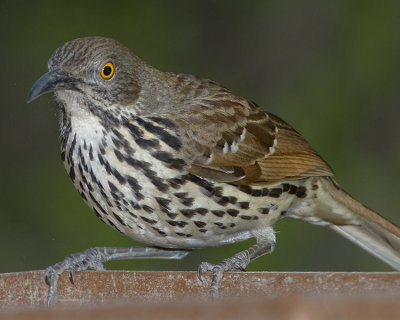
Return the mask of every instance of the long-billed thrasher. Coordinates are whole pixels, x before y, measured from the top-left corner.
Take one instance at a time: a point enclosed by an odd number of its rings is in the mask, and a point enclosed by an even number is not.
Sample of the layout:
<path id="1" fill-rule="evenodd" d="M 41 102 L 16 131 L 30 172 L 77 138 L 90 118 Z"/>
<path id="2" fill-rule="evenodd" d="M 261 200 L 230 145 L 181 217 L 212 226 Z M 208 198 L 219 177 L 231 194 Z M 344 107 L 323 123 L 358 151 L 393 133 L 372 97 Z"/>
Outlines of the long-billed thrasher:
<path id="1" fill-rule="evenodd" d="M 48 64 L 49 71 L 36 82 L 29 93 L 28 103 L 48 91 L 53 91 L 60 111 L 61 157 L 72 181 L 83 199 L 99 218 L 113 228 L 137 241 L 148 244 L 153 247 L 111 248 L 93 248 L 70 256 L 46 270 L 45 280 L 49 285 L 49 305 L 56 300 L 58 275 L 68 270 L 71 281 L 74 271 L 90 268 L 104 270 L 103 261 L 138 257 L 183 258 L 191 249 L 218 246 L 254 237 L 257 244 L 217 264 L 202 262 L 197 271 L 200 279 L 203 272 L 212 271 L 213 277 L 210 292 L 215 298 L 218 294 L 219 284 L 224 272 L 242 270 L 253 260 L 274 250 L 275 244 L 274 224 L 283 217 L 290 217 L 329 227 L 353 241 L 396 269 L 400 271 L 400 229 L 352 198 L 335 183 L 331 169 L 302 136 L 288 124 L 276 116 L 261 109 L 254 103 L 236 95 L 213 81 L 190 75 L 159 71 L 146 63 L 117 41 L 101 37 L 87 37 L 73 40 L 64 44 L 53 53 Z"/>

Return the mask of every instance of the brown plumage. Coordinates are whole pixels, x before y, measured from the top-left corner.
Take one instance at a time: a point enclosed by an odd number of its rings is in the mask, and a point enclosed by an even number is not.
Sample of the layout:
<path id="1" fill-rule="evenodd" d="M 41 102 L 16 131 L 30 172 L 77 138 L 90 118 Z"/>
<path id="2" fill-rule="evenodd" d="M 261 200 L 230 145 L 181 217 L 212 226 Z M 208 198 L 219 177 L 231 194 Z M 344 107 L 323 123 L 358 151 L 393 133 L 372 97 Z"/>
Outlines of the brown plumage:
<path id="1" fill-rule="evenodd" d="M 221 245 L 254 237 L 258 241 L 255 245 L 218 264 L 202 263 L 198 270 L 199 279 L 204 271 L 213 271 L 211 294 L 217 296 L 220 279 L 225 271 L 244 270 L 249 263 L 260 256 L 273 251 L 275 244 L 274 224 L 283 217 L 290 217 L 330 227 L 400 271 L 400 229 L 353 199 L 334 182 L 332 170 L 303 137 L 288 124 L 276 116 L 264 111 L 254 103 L 238 96 L 214 82 L 189 75 L 162 72 L 145 63 L 122 45 L 111 39 L 94 37 L 73 40 L 58 48 L 49 60 L 49 71 L 36 82 L 27 98 L 29 102 L 47 91 L 54 91 L 61 115 L 61 154 L 67 172 L 82 197 L 100 219 L 117 230 L 136 240 L 169 250 L 149 248 L 94 248 L 68 257 L 63 261 L 46 269 L 46 280 L 49 285 L 49 303 L 55 301 L 58 275 L 66 270 L 72 275 L 74 271 L 90 268 L 102 270 L 104 260 L 149 256 L 164 258 L 181 258 L 188 252 L 168 249 L 189 249 Z"/>

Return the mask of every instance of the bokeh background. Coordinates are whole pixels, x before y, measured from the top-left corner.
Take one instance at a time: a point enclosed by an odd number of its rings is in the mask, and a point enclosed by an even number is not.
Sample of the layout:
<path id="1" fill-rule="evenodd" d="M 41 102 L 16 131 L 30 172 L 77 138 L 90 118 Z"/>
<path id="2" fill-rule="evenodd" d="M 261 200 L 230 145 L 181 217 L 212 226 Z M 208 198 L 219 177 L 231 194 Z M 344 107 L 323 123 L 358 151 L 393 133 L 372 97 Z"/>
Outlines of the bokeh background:
<path id="1" fill-rule="evenodd" d="M 277 1 L 74 1 L 3 1 L 0 6 L 0 272 L 8 272 L 41 269 L 62 259 L 68 254 L 94 246 L 129 246 L 138 244 L 103 224 L 87 207 L 72 185 L 60 160 L 57 110 L 49 94 L 28 105 L 25 100 L 32 83 L 47 70 L 47 61 L 53 51 L 64 42 L 81 36 L 100 35 L 116 38 L 149 63 L 163 70 L 197 74 L 218 81 L 235 92 L 254 101 L 287 121 L 300 131 L 332 166 L 341 185 L 355 197 L 400 225 L 400 58 L 400 1 L 283 0 Z M 277 249 L 271 256 L 262 257 L 249 266 L 248 270 L 335 271 L 384 271 L 390 268 L 330 230 L 285 218 L 277 224 Z M 108 263 L 109 268 L 139 270 L 195 270 L 202 260 L 217 262 L 251 245 L 253 240 L 238 244 L 196 251 L 181 261 L 139 260 Z"/>

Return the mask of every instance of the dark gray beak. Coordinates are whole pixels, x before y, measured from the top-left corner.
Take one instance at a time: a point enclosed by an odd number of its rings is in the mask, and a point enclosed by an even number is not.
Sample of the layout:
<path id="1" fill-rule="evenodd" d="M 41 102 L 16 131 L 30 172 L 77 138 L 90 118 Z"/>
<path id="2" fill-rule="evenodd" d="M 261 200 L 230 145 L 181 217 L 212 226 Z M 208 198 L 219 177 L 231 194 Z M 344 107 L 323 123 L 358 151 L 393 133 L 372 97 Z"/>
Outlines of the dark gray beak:
<path id="1" fill-rule="evenodd" d="M 77 81 L 61 69 L 56 69 L 46 73 L 37 80 L 31 89 L 28 95 L 27 101 L 28 103 L 34 100 L 43 94 L 49 92 L 57 90 L 68 90 L 68 89 L 72 90 L 76 88 Z"/>

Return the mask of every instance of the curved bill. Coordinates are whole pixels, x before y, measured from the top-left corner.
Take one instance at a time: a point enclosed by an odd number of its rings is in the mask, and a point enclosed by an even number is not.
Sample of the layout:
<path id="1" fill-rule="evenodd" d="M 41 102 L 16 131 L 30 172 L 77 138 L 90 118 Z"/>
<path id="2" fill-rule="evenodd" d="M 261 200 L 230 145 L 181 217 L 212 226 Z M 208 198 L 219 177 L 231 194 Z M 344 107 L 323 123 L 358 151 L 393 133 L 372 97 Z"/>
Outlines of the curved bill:
<path id="1" fill-rule="evenodd" d="M 56 69 L 46 73 L 39 78 L 32 87 L 28 95 L 27 100 L 28 103 L 34 100 L 43 94 L 53 91 L 63 89 L 75 89 L 76 80 L 69 76 L 67 73 L 60 69 Z"/>

